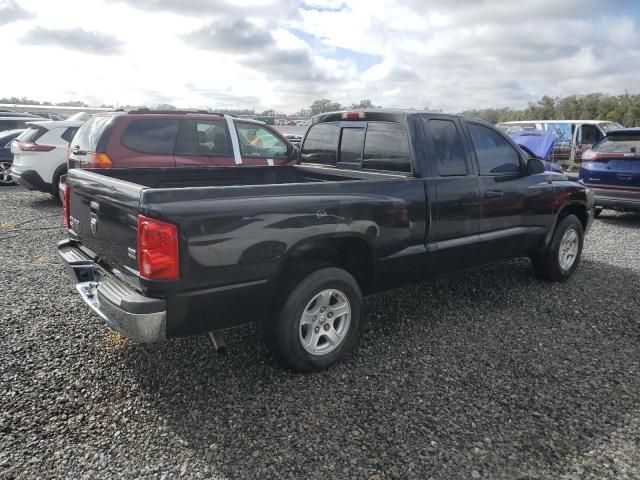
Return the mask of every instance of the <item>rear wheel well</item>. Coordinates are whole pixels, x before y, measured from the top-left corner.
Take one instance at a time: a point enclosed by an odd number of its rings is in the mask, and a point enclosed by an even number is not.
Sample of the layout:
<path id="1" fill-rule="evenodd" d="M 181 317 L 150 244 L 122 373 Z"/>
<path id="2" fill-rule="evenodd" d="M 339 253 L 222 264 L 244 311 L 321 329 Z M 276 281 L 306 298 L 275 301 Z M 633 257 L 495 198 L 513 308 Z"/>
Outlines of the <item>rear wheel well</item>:
<path id="1" fill-rule="evenodd" d="M 363 292 L 367 291 L 372 275 L 372 258 L 369 246 L 365 240 L 357 238 L 332 238 L 311 241 L 304 244 L 291 253 L 280 273 L 278 285 L 292 277 L 304 273 L 299 269 L 304 265 L 312 266 L 317 265 L 329 265 L 344 269 L 355 278 Z"/>

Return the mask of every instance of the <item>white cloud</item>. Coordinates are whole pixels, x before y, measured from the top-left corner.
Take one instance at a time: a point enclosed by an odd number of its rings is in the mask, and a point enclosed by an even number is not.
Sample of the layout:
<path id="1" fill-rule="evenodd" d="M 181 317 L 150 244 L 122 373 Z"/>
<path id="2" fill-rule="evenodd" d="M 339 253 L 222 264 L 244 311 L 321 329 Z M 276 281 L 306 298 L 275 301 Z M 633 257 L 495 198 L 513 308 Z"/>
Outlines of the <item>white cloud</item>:
<path id="1" fill-rule="evenodd" d="M 598 0 L 519 0 L 464 0 L 452 3 L 432 0 L 228 0 L 68 0 L 62 9 L 57 2 L 21 0 L 19 9 L 14 1 L 0 0 L 0 43 L 11 58 L 22 59 L 0 85 L 0 96 L 25 96 L 42 100 L 78 99 L 98 103 L 143 104 L 171 103 L 183 107 L 193 106 L 274 108 L 292 112 L 323 96 L 347 104 L 367 97 L 384 106 L 444 108 L 447 112 L 486 106 L 520 106 L 545 94 L 562 95 L 600 91 L 612 93 L 638 92 L 636 67 L 640 62 L 639 12 L 634 3 L 626 0 L 611 0 L 604 12 Z M 38 46 L 23 41 L 33 31 L 40 32 Z M 80 45 L 63 45 L 84 35 L 93 42 Z M 109 41 L 119 48 L 109 51 Z"/>

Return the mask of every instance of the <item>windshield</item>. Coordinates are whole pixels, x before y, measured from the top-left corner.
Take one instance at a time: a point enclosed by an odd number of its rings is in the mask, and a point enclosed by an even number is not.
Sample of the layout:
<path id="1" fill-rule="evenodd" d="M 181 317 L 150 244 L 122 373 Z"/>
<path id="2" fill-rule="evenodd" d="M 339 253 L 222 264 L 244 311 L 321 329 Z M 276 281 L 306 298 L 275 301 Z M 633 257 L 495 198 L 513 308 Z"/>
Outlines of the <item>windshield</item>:
<path id="1" fill-rule="evenodd" d="M 601 127 L 605 133 L 607 133 L 613 130 L 624 128 L 619 123 L 615 122 L 608 122 L 606 123 L 600 124 Z"/>

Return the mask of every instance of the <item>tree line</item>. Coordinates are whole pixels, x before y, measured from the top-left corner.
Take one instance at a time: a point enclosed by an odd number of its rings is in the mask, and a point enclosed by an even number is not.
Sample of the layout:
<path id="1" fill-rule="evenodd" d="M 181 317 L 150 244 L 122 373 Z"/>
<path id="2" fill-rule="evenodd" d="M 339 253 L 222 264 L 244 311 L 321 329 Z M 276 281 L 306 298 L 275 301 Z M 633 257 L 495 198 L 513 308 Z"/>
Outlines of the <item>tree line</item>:
<path id="1" fill-rule="evenodd" d="M 462 115 L 480 118 L 494 124 L 499 122 L 527 120 L 555 120 L 582 119 L 586 120 L 593 119 L 615 121 L 627 127 L 640 126 L 640 94 L 632 95 L 627 93 L 620 95 L 610 95 L 602 93 L 592 93 L 584 95 L 573 95 L 565 97 L 556 97 L 544 96 L 536 102 L 530 102 L 525 109 L 513 109 L 508 107 L 479 109 L 463 111 Z"/>
<path id="2" fill-rule="evenodd" d="M 537 101 L 529 103 L 525 109 L 516 109 L 508 107 L 496 108 L 473 109 L 459 112 L 463 115 L 480 118 L 494 124 L 507 121 L 534 120 L 598 119 L 618 122 L 627 127 L 633 127 L 640 126 L 640 94 L 631 95 L 627 93 L 619 95 L 612 95 L 601 93 L 592 93 L 583 95 L 572 95 L 564 97 L 553 97 L 546 95 Z M 325 98 L 316 100 L 308 107 L 300 110 L 297 115 L 308 116 L 338 110 L 364 108 L 381 108 L 369 99 L 364 99 L 349 105 L 344 105 Z M 53 105 L 51 102 L 41 102 L 22 97 L 0 98 L 0 103 L 13 104 Z M 242 115 L 256 115 L 255 109 L 208 109 L 212 111 Z M 78 101 L 68 101 L 57 104 L 78 107 L 88 107 L 85 103 Z M 271 116 L 278 114 L 273 110 L 266 110 L 259 115 Z M 175 109 L 174 105 L 160 104 L 157 109 Z M 113 108 L 113 105 L 102 105 L 102 107 Z"/>

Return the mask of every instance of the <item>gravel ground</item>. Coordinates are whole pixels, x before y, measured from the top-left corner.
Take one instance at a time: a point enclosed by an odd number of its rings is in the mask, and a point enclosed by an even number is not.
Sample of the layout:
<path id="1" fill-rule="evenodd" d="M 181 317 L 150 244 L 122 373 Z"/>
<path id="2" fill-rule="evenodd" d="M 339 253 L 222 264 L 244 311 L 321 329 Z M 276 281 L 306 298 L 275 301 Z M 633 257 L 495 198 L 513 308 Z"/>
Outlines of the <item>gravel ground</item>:
<path id="1" fill-rule="evenodd" d="M 568 479 L 640 478 L 640 216 L 605 213 L 590 233 L 581 268 L 571 280 L 558 286 L 535 281 L 527 261 L 520 260 L 370 298 L 365 305 L 366 326 L 360 348 L 350 360 L 320 375 L 294 375 L 277 367 L 251 327 L 228 333 L 229 355 L 218 358 L 203 337 L 147 345 L 132 344 L 108 332 L 86 308 L 68 282 L 54 247 L 64 235 L 58 206 L 46 195 L 11 187 L 1 189 L 0 236 L 3 241 L 0 266 L 0 478 L 273 478 Z M 14 224 L 49 215 L 24 225 Z"/>

